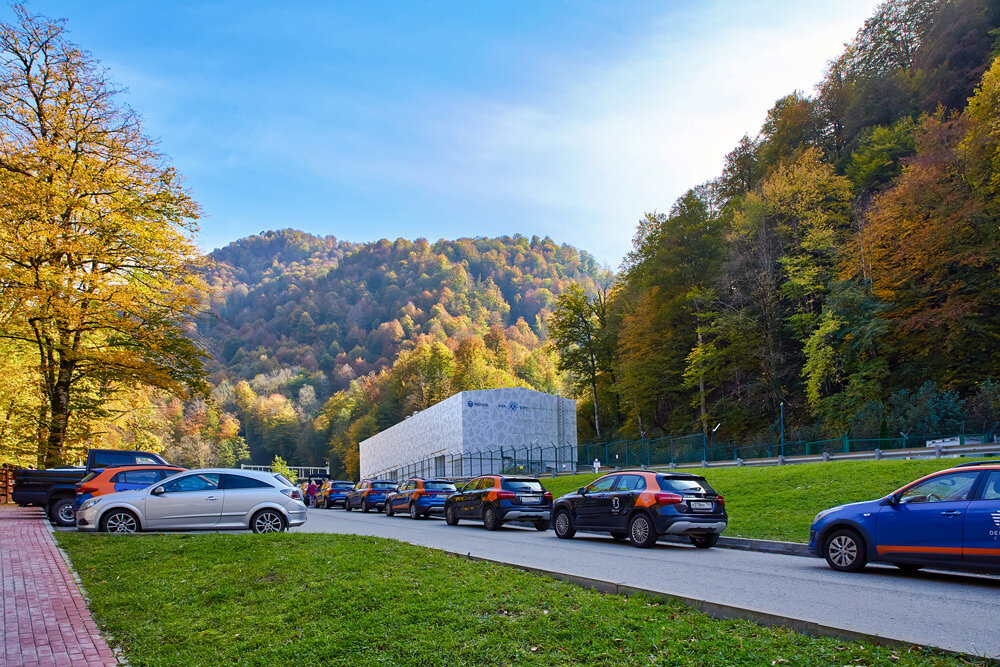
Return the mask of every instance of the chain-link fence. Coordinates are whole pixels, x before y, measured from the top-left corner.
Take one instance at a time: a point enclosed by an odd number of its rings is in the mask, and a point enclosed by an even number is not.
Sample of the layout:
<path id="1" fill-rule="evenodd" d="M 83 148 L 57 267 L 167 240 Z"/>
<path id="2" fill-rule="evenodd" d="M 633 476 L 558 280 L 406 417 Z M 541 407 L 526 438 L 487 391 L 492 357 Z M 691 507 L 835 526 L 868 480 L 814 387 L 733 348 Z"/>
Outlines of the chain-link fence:
<path id="1" fill-rule="evenodd" d="M 994 434 L 925 435 L 876 438 L 852 438 L 844 437 L 814 441 L 800 441 L 743 445 L 731 442 L 717 443 L 710 437 L 697 434 L 558 447 L 554 446 L 503 447 L 498 449 L 467 452 L 447 452 L 376 472 L 373 477 L 401 480 L 411 477 L 467 478 L 485 474 L 528 474 L 536 476 L 571 474 L 591 468 L 596 460 L 602 469 L 634 467 L 663 467 L 676 464 L 764 459 L 883 450 L 927 448 L 928 454 L 933 455 L 935 445 L 944 448 L 995 442 Z"/>

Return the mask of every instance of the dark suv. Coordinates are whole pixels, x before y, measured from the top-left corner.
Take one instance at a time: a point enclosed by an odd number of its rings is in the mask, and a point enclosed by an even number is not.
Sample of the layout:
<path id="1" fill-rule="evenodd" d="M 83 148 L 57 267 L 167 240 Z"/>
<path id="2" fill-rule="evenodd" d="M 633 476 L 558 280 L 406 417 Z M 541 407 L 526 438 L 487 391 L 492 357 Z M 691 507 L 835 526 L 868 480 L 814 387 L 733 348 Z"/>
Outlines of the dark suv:
<path id="1" fill-rule="evenodd" d="M 577 530 L 609 532 L 614 539 L 630 539 L 636 547 L 650 547 L 663 535 L 687 536 L 695 547 L 706 548 L 714 546 L 728 522 L 724 500 L 702 477 L 684 473 L 660 473 L 642 470 L 626 470 L 605 475 L 579 491 L 561 497 L 555 502 L 552 517 L 557 538 L 570 539 Z"/>
<path id="2" fill-rule="evenodd" d="M 549 529 L 552 504 L 552 494 L 546 490 L 538 479 L 527 477 L 511 477 L 496 475 L 488 475 L 473 479 L 446 500 L 444 510 L 446 522 L 450 525 L 457 525 L 461 519 L 481 520 L 488 530 L 495 530 L 508 521 L 520 521 L 531 522 L 537 530 L 542 531 Z"/>
<path id="3" fill-rule="evenodd" d="M 355 508 L 361 508 L 365 513 L 373 509 L 382 511 L 387 494 L 397 490 L 397 483 L 391 480 L 361 480 L 345 498 L 344 503 L 344 508 L 349 511 Z"/>

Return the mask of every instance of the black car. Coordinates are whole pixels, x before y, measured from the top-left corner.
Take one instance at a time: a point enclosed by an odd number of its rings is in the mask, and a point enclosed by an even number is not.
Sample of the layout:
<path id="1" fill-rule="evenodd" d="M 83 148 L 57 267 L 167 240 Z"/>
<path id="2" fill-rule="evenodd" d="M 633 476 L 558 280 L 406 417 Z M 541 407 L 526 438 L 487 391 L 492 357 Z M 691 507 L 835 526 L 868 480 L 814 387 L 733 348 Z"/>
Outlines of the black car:
<path id="1" fill-rule="evenodd" d="M 695 547 L 706 548 L 714 546 L 728 522 L 724 499 L 700 476 L 683 473 L 663 473 L 641 470 L 626 470 L 605 475 L 579 491 L 561 497 L 555 502 L 552 517 L 557 538 L 571 539 L 577 531 L 609 532 L 613 538 L 621 540 L 628 538 L 637 547 L 650 547 L 663 535 L 687 536 Z"/>
<path id="2" fill-rule="evenodd" d="M 464 485 L 461 490 L 447 498 L 444 508 L 446 522 L 450 525 L 457 525 L 461 519 L 481 520 L 488 530 L 495 530 L 504 523 L 512 521 L 531 522 L 537 530 L 542 531 L 549 529 L 553 495 L 546 490 L 538 479 L 527 477 L 511 477 L 496 475 L 488 475 L 475 478 Z"/>

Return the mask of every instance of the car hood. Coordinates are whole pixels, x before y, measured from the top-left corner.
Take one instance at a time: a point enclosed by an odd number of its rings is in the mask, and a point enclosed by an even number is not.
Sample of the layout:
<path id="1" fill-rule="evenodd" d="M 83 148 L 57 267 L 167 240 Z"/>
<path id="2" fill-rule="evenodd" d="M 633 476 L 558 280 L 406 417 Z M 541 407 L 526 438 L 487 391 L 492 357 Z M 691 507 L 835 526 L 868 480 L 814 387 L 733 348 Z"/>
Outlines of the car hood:
<path id="1" fill-rule="evenodd" d="M 148 489 L 139 489 L 137 490 L 124 491 L 107 494 L 97 497 L 101 499 L 101 504 L 105 504 L 111 501 L 128 503 L 141 506 L 145 502 L 145 498 L 148 497 Z"/>
<path id="2" fill-rule="evenodd" d="M 852 510 L 857 511 L 868 510 L 875 511 L 880 507 L 884 499 L 883 497 L 875 500 L 864 501 L 849 503 L 828 508 L 823 512 L 827 515 L 836 512 L 841 512 L 845 510 Z"/>

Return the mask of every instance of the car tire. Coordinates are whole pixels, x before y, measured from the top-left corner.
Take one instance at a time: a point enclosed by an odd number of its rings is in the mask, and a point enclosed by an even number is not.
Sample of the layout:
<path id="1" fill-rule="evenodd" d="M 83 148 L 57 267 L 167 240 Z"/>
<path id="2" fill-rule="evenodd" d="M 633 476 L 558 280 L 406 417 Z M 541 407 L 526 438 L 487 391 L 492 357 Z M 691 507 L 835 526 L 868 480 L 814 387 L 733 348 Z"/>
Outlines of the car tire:
<path id="1" fill-rule="evenodd" d="M 345 499 L 344 504 L 344 508 L 347 512 L 352 510 L 351 504 L 349 499 Z"/>
<path id="2" fill-rule="evenodd" d="M 447 524 L 451 526 L 458 525 L 459 521 L 456 510 L 455 509 L 454 504 L 448 504 L 445 508 L 445 519 Z"/>
<path id="3" fill-rule="evenodd" d="M 495 509 L 491 506 L 487 506 L 483 512 L 483 524 L 486 529 L 492 531 L 500 528 L 501 523 L 498 518 Z"/>
<path id="4" fill-rule="evenodd" d="M 121 534 L 132 534 L 140 530 L 139 520 L 134 513 L 125 509 L 114 509 L 105 513 L 101 518 L 99 526 L 102 532 Z"/>
<path id="5" fill-rule="evenodd" d="M 73 509 L 75 498 L 61 498 L 54 501 L 50 504 L 49 512 L 50 520 L 60 527 L 70 527 L 75 526 L 76 522 L 75 512 Z"/>
<path id="6" fill-rule="evenodd" d="M 409 515 L 412 520 L 416 520 L 422 518 L 421 514 L 418 509 L 415 503 L 410 503 L 409 508 Z"/>
<path id="7" fill-rule="evenodd" d="M 648 515 L 643 512 L 637 512 L 630 520 L 628 529 L 629 539 L 634 546 L 641 548 L 648 548 L 653 546 L 657 540 L 657 535 L 651 519 Z"/>
<path id="8" fill-rule="evenodd" d="M 548 518 L 544 520 L 536 521 L 534 524 L 535 529 L 540 532 L 547 531 L 550 527 L 551 522 Z"/>
<path id="9" fill-rule="evenodd" d="M 859 534 L 851 529 L 841 529 L 833 532 L 827 537 L 824 543 L 824 556 L 829 566 L 836 571 L 849 572 L 858 572 L 866 566 L 868 560 L 866 546 Z"/>
<path id="10" fill-rule="evenodd" d="M 557 537 L 561 539 L 570 539 L 575 535 L 576 531 L 568 510 L 562 509 L 556 512 L 553 520 L 554 526 L 554 531 Z"/>
<path id="11" fill-rule="evenodd" d="M 713 535 L 690 536 L 690 541 L 696 548 L 703 549 L 707 549 L 715 546 L 719 539 L 719 534 L 711 534 Z"/>
<path id="12" fill-rule="evenodd" d="M 364 513 L 368 513 L 371 509 L 371 507 L 367 500 L 368 499 L 363 499 L 361 504 L 361 508 Z"/>
<path id="13" fill-rule="evenodd" d="M 384 511 L 385 515 L 390 517 L 394 516 L 395 512 L 392 506 L 391 502 L 387 501 L 384 506 Z"/>
<path id="14" fill-rule="evenodd" d="M 610 534 L 613 540 L 618 541 L 623 541 L 628 539 L 629 535 L 628 531 L 612 531 Z"/>
<path id="15" fill-rule="evenodd" d="M 922 570 L 924 566 L 918 564 L 912 563 L 902 563 L 896 562 L 892 564 L 898 568 L 905 573 L 914 573 Z"/>
<path id="16" fill-rule="evenodd" d="M 283 532 L 286 528 L 286 522 L 282 513 L 276 510 L 270 509 L 263 509 L 254 514 L 249 525 L 251 531 L 255 534 L 277 532 Z"/>

